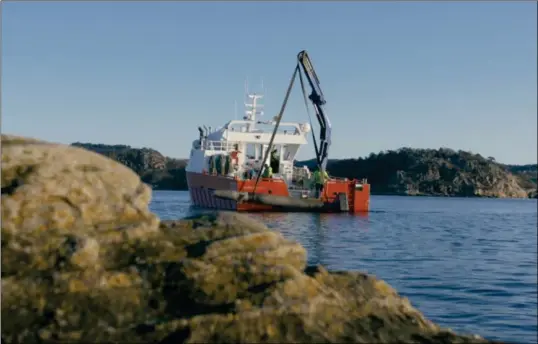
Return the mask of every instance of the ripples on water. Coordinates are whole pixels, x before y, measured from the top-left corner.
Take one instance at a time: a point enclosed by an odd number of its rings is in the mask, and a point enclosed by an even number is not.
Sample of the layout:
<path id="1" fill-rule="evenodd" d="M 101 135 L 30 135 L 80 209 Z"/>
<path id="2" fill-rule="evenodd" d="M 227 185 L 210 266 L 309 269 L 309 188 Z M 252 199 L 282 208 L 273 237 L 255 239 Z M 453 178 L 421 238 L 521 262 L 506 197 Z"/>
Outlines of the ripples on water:
<path id="1" fill-rule="evenodd" d="M 477 333 L 492 339 L 523 343 L 537 343 L 537 299 L 537 200 L 438 198 L 420 197 L 373 196 L 371 202 L 372 212 L 366 216 L 354 216 L 346 214 L 252 214 L 269 226 L 282 232 L 286 237 L 299 241 L 307 248 L 310 264 L 322 264 L 331 269 L 365 271 L 378 276 L 392 285 L 428 317 L 439 324 L 459 331 Z M 150 208 L 163 219 L 175 219 L 201 211 L 190 207 L 189 198 L 186 192 L 156 191 Z"/>

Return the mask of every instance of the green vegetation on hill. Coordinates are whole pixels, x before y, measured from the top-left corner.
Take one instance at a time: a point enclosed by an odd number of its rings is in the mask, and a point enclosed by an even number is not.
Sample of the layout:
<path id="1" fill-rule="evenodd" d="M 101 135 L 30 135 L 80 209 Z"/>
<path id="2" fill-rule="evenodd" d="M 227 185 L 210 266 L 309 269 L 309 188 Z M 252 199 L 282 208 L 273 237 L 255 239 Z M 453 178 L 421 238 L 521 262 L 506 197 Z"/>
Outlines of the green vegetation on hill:
<path id="1" fill-rule="evenodd" d="M 187 190 L 187 185 L 185 175 L 185 168 L 187 160 L 166 157 L 154 149 L 144 148 L 139 149 L 124 145 L 111 145 L 84 143 L 76 142 L 71 145 L 80 147 L 102 154 L 129 167 L 141 177 L 142 181 L 150 185 L 156 190 Z"/>
<path id="2" fill-rule="evenodd" d="M 463 151 L 456 151 L 447 148 L 435 149 L 423 149 L 399 148 L 401 149 L 371 154 L 366 158 L 334 160 L 329 161 L 328 169 L 331 175 L 339 177 L 356 178 L 367 178 L 372 187 L 372 194 L 453 196 L 476 197 L 536 197 L 537 179 L 537 165 L 506 165 L 498 163 L 493 157 L 485 158 L 479 154 Z M 185 167 L 188 160 L 165 157 L 156 150 L 145 148 L 139 149 L 124 145 L 112 145 L 81 143 L 74 143 L 74 145 L 105 155 L 127 166 L 136 172 L 143 181 L 157 190 L 186 190 Z M 305 165 L 315 169 L 315 160 L 296 162 L 300 166 Z"/>

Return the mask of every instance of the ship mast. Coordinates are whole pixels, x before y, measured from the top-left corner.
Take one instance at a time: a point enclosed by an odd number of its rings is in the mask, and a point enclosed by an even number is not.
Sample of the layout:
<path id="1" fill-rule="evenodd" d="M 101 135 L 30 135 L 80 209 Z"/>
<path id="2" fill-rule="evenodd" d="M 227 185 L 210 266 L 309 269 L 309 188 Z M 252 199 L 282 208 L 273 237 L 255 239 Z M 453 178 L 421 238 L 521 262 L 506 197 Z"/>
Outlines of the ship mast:
<path id="1" fill-rule="evenodd" d="M 263 104 L 261 104 L 259 100 L 263 98 L 262 94 L 251 93 L 247 93 L 247 98 L 251 101 L 245 103 L 245 115 L 244 119 L 251 122 L 247 124 L 247 132 L 250 132 L 255 129 L 255 125 L 257 116 L 258 115 L 262 116 L 264 114 L 263 110 Z"/>

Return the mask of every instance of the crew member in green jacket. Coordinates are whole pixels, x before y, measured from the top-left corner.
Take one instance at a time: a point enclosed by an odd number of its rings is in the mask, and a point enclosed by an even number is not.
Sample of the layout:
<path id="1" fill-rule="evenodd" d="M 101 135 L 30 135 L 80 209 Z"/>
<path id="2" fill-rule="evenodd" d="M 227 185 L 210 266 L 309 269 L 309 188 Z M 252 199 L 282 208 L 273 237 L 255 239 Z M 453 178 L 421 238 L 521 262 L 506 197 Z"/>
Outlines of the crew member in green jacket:
<path id="1" fill-rule="evenodd" d="M 267 164 L 265 164 L 265 167 L 262 176 L 264 178 L 272 178 L 273 174 L 272 167 Z"/>
<path id="2" fill-rule="evenodd" d="M 322 192 L 323 192 L 325 181 L 329 179 L 329 174 L 325 171 L 324 170 L 322 174 L 320 170 L 316 170 L 313 174 L 313 177 L 315 185 L 315 197 L 317 198 L 321 197 Z"/>

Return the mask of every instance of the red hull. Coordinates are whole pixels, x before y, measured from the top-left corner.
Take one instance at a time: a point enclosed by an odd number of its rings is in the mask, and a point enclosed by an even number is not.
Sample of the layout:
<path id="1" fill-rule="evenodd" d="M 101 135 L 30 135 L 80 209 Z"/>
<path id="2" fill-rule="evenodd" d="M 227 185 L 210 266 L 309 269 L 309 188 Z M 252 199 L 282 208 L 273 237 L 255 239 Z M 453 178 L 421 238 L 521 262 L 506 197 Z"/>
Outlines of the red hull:
<path id="1" fill-rule="evenodd" d="M 272 206 L 268 205 L 248 203 L 237 203 L 236 201 L 219 199 L 213 195 L 213 190 L 226 190 L 244 192 L 252 192 L 255 184 L 255 180 L 237 180 L 233 178 L 215 175 L 187 172 L 186 175 L 191 201 L 194 205 L 199 207 L 223 210 L 229 210 L 249 212 L 270 211 L 274 210 Z M 370 189 L 368 184 L 362 184 L 358 187 L 357 180 L 331 180 L 326 183 L 321 200 L 328 204 L 337 202 L 339 193 L 347 194 L 349 205 L 349 212 L 354 213 L 369 212 L 369 203 Z M 255 192 L 258 194 L 269 194 L 277 196 L 289 196 L 288 186 L 283 180 L 262 178 L 259 182 Z"/>

